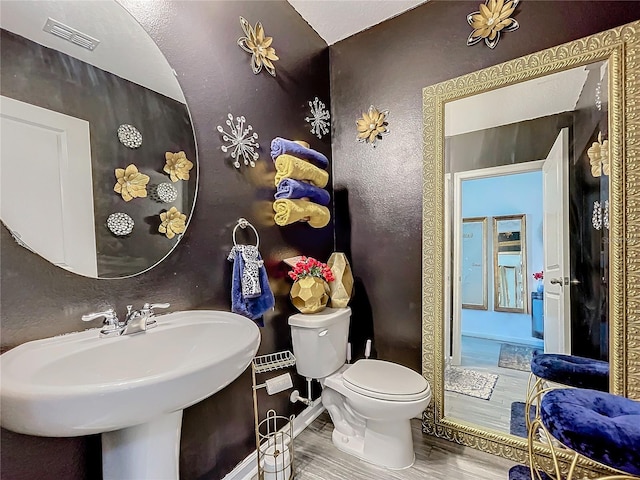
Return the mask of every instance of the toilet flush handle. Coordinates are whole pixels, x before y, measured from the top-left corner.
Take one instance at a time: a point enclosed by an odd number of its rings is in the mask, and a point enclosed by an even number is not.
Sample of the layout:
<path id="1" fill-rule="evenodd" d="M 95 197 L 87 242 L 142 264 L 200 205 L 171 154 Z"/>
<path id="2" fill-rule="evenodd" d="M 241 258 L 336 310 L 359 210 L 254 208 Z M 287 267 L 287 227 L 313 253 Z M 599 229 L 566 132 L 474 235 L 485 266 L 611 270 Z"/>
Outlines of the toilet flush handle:
<path id="1" fill-rule="evenodd" d="M 328 329 L 325 329 L 321 330 L 318 334 L 319 337 L 323 337 L 324 336 L 328 333 Z"/>

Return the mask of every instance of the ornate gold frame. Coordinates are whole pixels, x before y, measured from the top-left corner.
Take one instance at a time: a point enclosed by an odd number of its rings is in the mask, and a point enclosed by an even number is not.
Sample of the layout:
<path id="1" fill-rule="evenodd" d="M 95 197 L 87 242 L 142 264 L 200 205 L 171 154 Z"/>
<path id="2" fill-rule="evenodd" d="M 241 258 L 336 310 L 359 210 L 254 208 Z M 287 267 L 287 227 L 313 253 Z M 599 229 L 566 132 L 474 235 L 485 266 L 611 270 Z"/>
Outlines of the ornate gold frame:
<path id="1" fill-rule="evenodd" d="M 423 200 L 423 233 L 422 364 L 423 374 L 432 386 L 433 399 L 423 416 L 423 431 L 427 433 L 522 463 L 527 463 L 527 443 L 525 439 L 444 416 L 444 324 L 444 230 L 444 104 L 449 101 L 597 61 L 608 60 L 610 75 L 609 98 L 609 134 L 611 162 L 610 189 L 610 338 L 611 392 L 640 400 L 640 20 L 629 24 L 427 87 L 423 91 L 423 135 L 424 139 Z M 540 462 L 548 461 L 551 468 L 550 449 L 540 443 L 533 448 L 541 455 Z M 578 467 L 591 477 L 596 465 L 584 460 Z M 560 459 L 568 470 L 569 457 L 560 453 Z"/>
<path id="2" fill-rule="evenodd" d="M 487 273 L 488 271 L 487 256 L 488 217 L 484 216 L 482 217 L 470 217 L 462 219 L 462 227 L 466 223 L 482 223 L 482 259 L 483 263 L 482 267 L 483 285 L 483 304 L 476 304 L 462 303 L 461 307 L 465 309 L 480 310 L 488 310 L 488 282 Z M 461 296 L 462 298 L 462 291 Z"/>

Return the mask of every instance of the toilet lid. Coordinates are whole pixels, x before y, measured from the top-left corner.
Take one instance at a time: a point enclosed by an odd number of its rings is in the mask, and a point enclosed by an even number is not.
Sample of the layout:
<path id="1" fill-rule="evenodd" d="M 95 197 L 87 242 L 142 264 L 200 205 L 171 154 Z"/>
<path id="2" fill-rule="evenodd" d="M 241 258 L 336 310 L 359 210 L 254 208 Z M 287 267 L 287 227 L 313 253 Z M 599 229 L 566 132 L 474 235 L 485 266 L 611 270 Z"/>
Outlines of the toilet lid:
<path id="1" fill-rule="evenodd" d="M 386 399 L 400 401 L 409 401 L 419 399 L 430 393 L 429 384 L 423 376 L 408 368 L 394 363 L 378 360 L 363 359 L 358 361 L 343 373 L 343 378 L 345 386 L 361 394 L 381 399 Z"/>

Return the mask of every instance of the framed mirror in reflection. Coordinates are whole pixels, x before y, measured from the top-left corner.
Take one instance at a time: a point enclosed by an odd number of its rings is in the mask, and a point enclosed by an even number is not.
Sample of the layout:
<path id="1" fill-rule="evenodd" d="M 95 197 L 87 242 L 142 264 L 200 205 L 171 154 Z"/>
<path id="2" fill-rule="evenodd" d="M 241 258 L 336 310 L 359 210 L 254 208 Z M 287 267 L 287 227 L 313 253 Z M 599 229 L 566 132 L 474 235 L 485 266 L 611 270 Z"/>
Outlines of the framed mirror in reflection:
<path id="1" fill-rule="evenodd" d="M 527 265 L 528 261 L 526 243 L 526 214 L 493 217 L 493 265 L 494 287 L 494 311 L 501 312 L 527 313 L 526 294 L 527 290 Z"/>
<path id="2" fill-rule="evenodd" d="M 434 391 L 434 401 L 423 417 L 425 431 L 519 461 L 526 448 L 524 403 L 532 356 L 538 353 L 559 353 L 611 361 L 612 392 L 637 397 L 640 386 L 627 380 L 633 367 L 622 361 L 639 344 L 625 323 L 624 255 L 630 254 L 629 244 L 621 245 L 626 221 L 624 201 L 640 202 L 637 194 L 626 189 L 623 179 L 637 152 L 621 147 L 638 132 L 623 131 L 625 81 L 619 72 L 633 75 L 621 52 L 638 52 L 637 23 L 425 88 L 424 97 L 425 168 L 423 214 L 423 370 Z M 465 218 L 491 218 L 489 303 L 486 310 L 468 309 L 461 300 L 469 288 L 465 283 L 468 265 L 465 243 Z M 537 285 L 532 272 L 544 272 L 544 284 Z M 451 250 L 451 261 L 443 255 Z"/>
<path id="3" fill-rule="evenodd" d="M 461 251 L 461 277 L 460 284 L 461 308 L 470 309 L 487 310 L 487 304 L 487 217 L 462 218 Z"/>
<path id="4" fill-rule="evenodd" d="M 154 42 L 131 15 L 118 2 L 35 1 L 31 2 L 2 2 L 0 21 L 2 71 L 0 80 L 2 135 L 2 195 L 0 216 L 4 225 L 22 245 L 64 269 L 92 278 L 122 278 L 144 272 L 164 259 L 179 244 L 182 234 L 169 238 L 157 230 L 162 222 L 160 214 L 174 207 L 189 218 L 195 202 L 197 179 L 196 143 L 187 106 L 174 72 Z M 133 164 L 148 180 L 145 186 L 146 195 L 127 200 L 113 189 L 117 182 L 116 171 Z M 174 182 L 164 170 L 167 153 L 181 153 L 196 166 L 184 178 Z M 133 144 L 118 136 L 120 125 L 132 125 L 141 135 Z M 116 213 L 125 214 L 117 217 L 129 225 L 106 223 L 109 216 Z M 75 33 L 76 42 L 62 38 L 65 31 Z M 53 35 L 42 27 L 57 22 Z M 95 43 L 87 49 L 85 40 Z"/>

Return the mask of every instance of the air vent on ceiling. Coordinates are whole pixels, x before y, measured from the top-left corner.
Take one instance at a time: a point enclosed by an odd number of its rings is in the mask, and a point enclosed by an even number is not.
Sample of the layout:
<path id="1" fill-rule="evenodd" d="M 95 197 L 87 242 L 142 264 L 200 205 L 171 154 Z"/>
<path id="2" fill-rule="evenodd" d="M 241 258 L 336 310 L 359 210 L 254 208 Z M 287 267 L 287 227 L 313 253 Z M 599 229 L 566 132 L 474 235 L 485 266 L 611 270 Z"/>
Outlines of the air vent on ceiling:
<path id="1" fill-rule="evenodd" d="M 43 29 L 43 30 L 68 41 L 81 47 L 92 51 L 97 47 L 100 41 L 60 22 L 49 17 Z"/>

